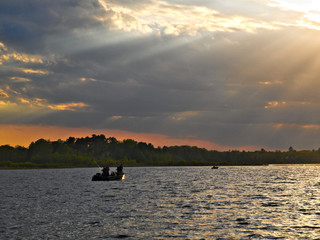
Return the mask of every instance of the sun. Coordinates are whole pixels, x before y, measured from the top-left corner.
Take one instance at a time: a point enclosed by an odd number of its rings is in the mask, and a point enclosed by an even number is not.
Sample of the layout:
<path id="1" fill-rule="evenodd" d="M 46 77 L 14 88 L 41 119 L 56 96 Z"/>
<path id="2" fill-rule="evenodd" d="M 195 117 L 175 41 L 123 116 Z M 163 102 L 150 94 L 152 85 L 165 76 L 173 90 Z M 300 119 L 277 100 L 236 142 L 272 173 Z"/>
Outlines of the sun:
<path id="1" fill-rule="evenodd" d="M 305 17 L 309 20 L 313 22 L 320 23 L 320 1 L 312 0 L 310 0 L 305 3 L 305 13 L 306 11 Z M 301 5 L 304 5 L 304 3 L 301 3 Z M 303 7 L 302 8 L 303 10 Z"/>
<path id="2" fill-rule="evenodd" d="M 277 2 L 277 5 L 287 9 L 294 10 L 300 12 L 320 12 L 320 2 L 317 0 L 303 0 L 305 1 L 297 0 L 276 0 L 273 2 Z"/>
<path id="3" fill-rule="evenodd" d="M 320 29 L 320 1 L 318 0 L 303 0 L 305 1 L 297 0 L 276 0 L 271 3 L 276 4 L 273 6 L 277 6 L 286 10 L 289 10 L 297 12 L 302 13 L 302 17 L 300 21 L 299 19 L 298 25 L 307 26 L 305 27 L 316 29 Z"/>
<path id="4" fill-rule="evenodd" d="M 306 18 L 309 18 L 307 19 L 313 22 L 320 23 L 320 13 L 319 11 L 317 12 L 310 12 L 305 15 Z"/>

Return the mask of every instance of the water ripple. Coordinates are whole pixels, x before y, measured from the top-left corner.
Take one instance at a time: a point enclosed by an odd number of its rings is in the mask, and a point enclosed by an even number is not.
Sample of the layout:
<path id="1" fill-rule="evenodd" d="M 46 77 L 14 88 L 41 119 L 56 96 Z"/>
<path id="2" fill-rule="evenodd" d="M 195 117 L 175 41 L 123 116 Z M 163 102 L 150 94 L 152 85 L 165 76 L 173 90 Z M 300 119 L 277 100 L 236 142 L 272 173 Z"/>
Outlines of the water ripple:
<path id="1" fill-rule="evenodd" d="M 260 167 L 221 167 L 213 172 L 210 167 L 185 167 L 125 168 L 127 176 L 124 181 L 114 182 L 90 182 L 92 175 L 96 173 L 97 169 L 20 170 L 1 171 L 0 178 L 0 239 L 29 239 L 229 239 L 317 239 L 320 234 L 320 187 L 319 166 L 262 166 Z"/>

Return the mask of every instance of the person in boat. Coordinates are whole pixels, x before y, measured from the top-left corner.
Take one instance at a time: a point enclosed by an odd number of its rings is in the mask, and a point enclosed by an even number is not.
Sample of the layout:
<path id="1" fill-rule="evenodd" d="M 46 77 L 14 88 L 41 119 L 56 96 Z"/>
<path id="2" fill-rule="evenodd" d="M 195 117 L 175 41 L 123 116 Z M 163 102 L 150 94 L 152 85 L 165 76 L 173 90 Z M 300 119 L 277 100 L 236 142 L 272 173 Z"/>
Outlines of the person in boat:
<path id="1" fill-rule="evenodd" d="M 109 171 L 110 169 L 108 165 L 107 166 L 103 168 L 102 173 L 103 171 L 103 175 L 108 176 L 109 176 Z"/>
<path id="2" fill-rule="evenodd" d="M 123 166 L 121 163 L 121 165 L 117 167 L 117 175 L 121 175 L 123 172 Z"/>

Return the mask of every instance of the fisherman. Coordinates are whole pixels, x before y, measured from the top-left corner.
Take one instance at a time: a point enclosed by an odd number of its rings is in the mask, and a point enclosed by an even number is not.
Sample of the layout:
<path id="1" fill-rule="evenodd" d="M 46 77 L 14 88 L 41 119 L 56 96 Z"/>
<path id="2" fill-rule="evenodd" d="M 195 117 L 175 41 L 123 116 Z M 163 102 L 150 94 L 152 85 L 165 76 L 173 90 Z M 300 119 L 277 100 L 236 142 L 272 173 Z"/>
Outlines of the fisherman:
<path id="1" fill-rule="evenodd" d="M 117 167 L 117 175 L 122 175 L 123 171 L 123 166 L 121 163 L 121 165 Z"/>
<path id="2" fill-rule="evenodd" d="M 109 176 L 109 169 L 110 171 L 108 164 L 104 169 L 103 167 L 102 173 L 103 171 L 103 175 L 108 176 Z"/>

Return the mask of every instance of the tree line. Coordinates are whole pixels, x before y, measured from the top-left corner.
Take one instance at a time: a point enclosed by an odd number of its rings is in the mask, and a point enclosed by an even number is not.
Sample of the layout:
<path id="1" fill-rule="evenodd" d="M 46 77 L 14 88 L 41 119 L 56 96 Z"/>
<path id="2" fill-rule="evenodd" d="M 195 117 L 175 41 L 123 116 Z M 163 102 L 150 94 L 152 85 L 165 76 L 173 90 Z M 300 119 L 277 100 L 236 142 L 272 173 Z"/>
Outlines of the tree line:
<path id="1" fill-rule="evenodd" d="M 320 163 L 320 150 L 310 150 L 296 151 L 291 147 L 286 151 L 267 151 L 263 149 L 256 151 L 239 151 L 235 150 L 225 151 L 220 151 L 210 150 L 193 146 L 174 146 L 154 147 L 151 143 L 138 142 L 131 139 L 127 139 L 120 141 L 113 137 L 106 138 L 104 135 L 92 135 L 91 137 L 79 138 L 69 137 L 66 141 L 61 140 L 53 141 L 42 139 L 33 142 L 27 147 L 18 146 L 14 147 L 7 145 L 0 146 L 0 168 L 55 168 L 76 167 L 115 166 L 121 163 L 127 166 L 197 166 L 220 165 L 255 165 L 278 164 L 315 164 Z"/>

